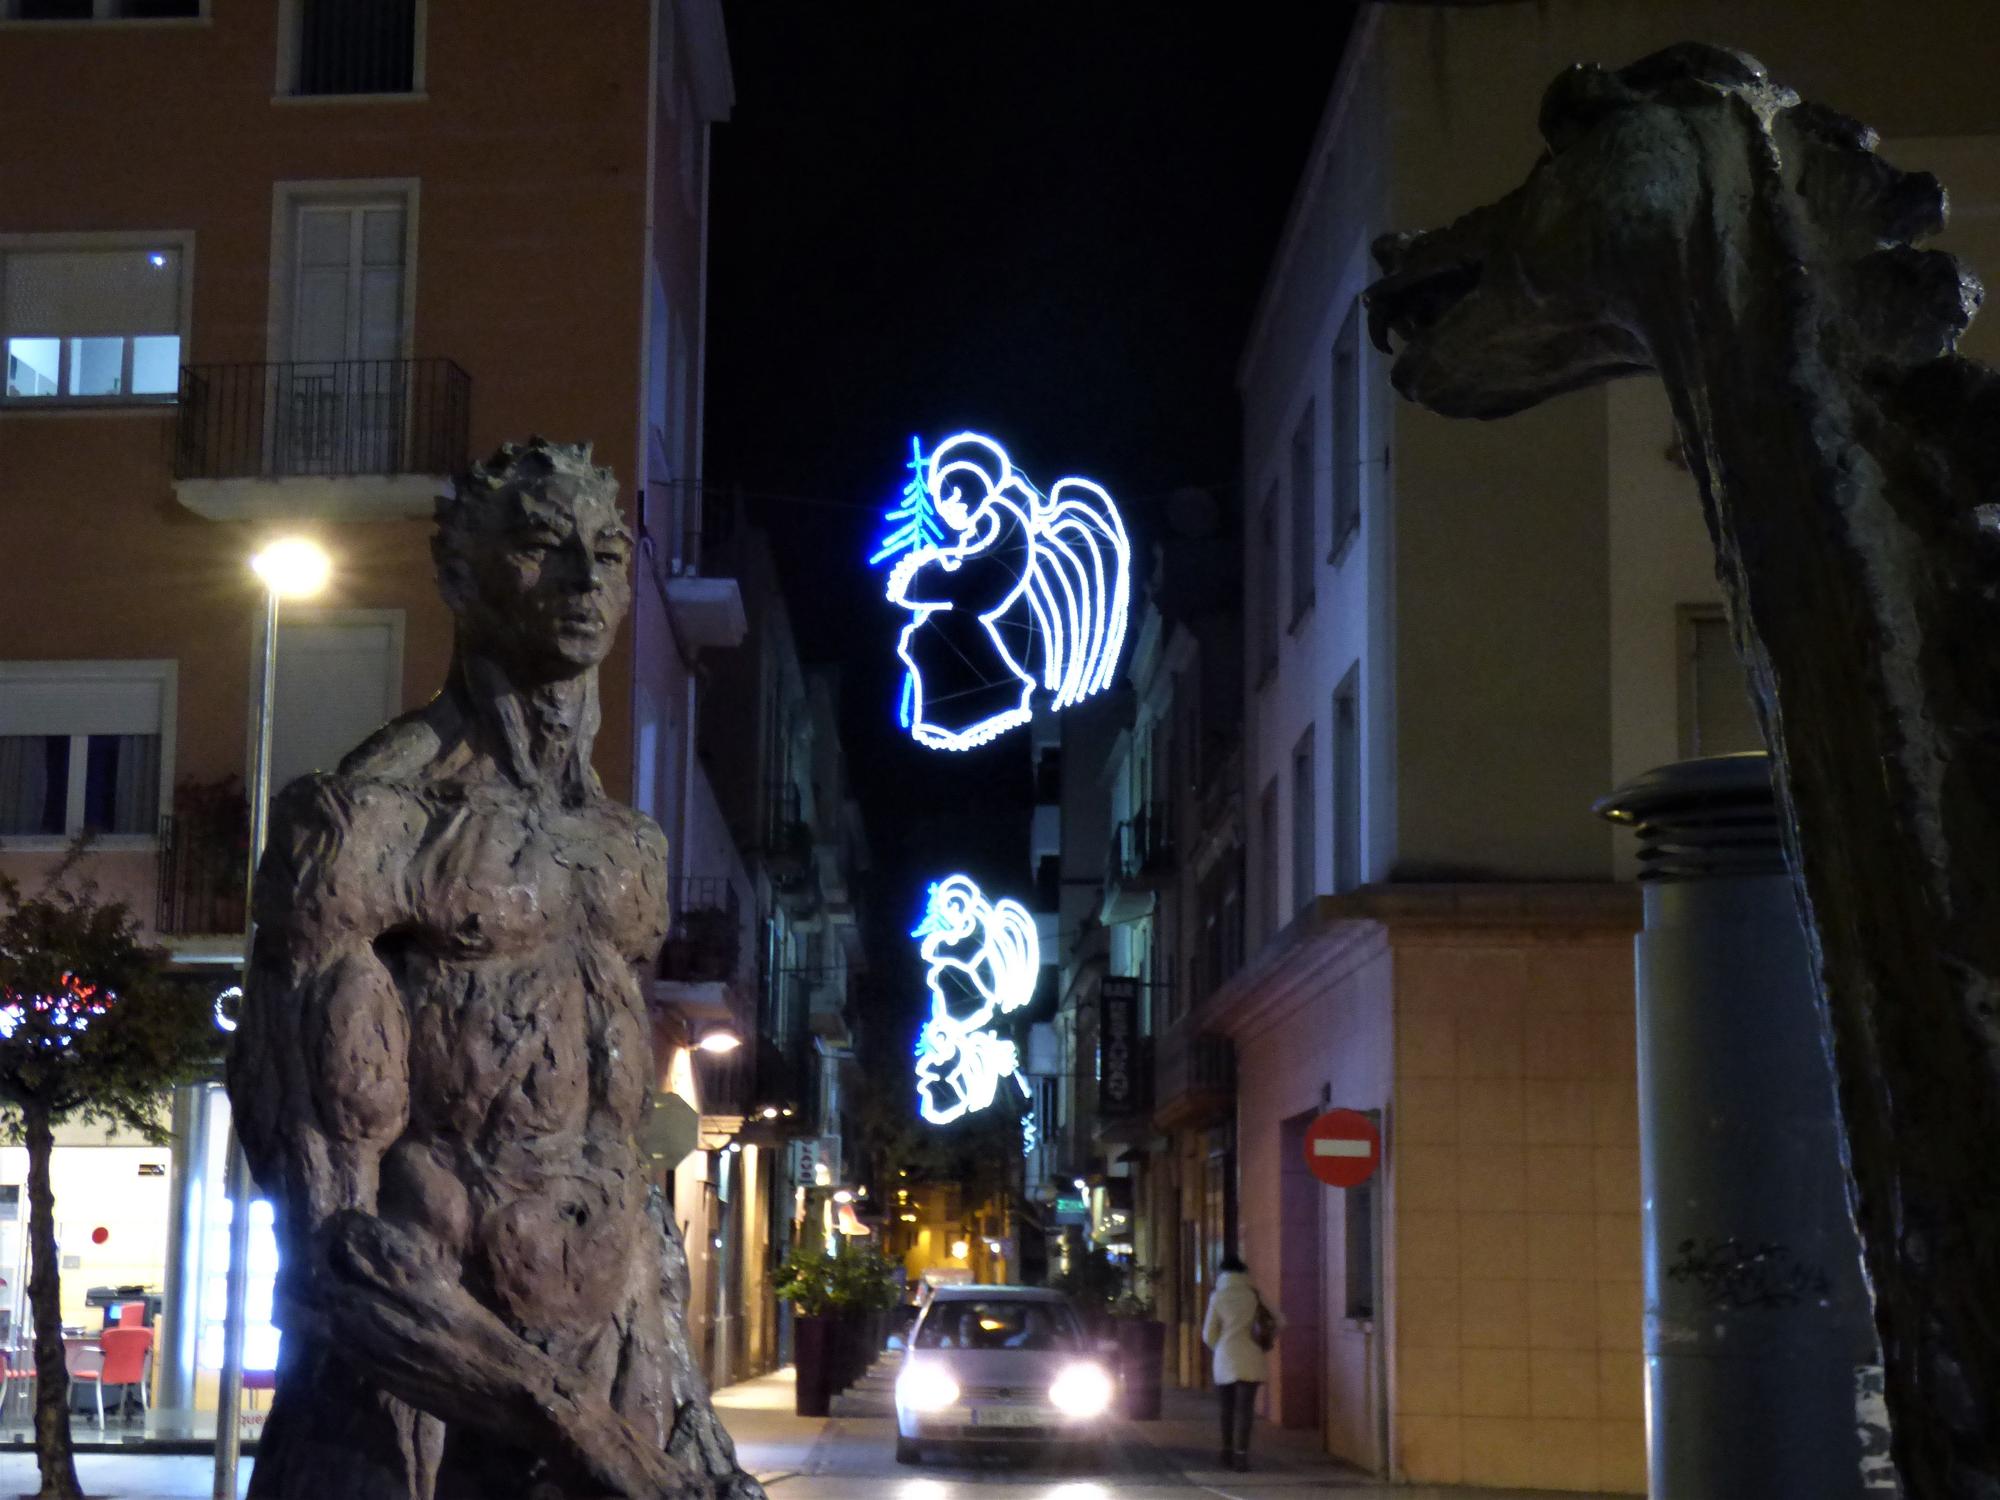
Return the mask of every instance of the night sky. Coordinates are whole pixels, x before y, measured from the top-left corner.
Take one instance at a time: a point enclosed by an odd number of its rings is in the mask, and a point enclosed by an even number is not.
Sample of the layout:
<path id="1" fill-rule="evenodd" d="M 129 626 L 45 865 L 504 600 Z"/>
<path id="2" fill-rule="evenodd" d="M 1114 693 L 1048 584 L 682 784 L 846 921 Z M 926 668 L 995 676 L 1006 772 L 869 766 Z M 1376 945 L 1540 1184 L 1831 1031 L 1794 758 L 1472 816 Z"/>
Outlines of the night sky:
<path id="1" fill-rule="evenodd" d="M 864 566 L 915 434 L 929 442 L 965 427 L 992 433 L 1039 483 L 1073 472 L 1100 481 L 1120 503 L 1141 568 L 1173 488 L 1208 486 L 1231 515 L 1238 503 L 1240 409 L 1232 381 L 1252 310 L 1331 84 L 1352 9 L 1344 4 L 1248 7 L 1127 3 L 997 4 L 955 0 L 733 0 L 726 13 L 738 97 L 733 117 L 713 133 L 707 480 L 753 493 L 776 546 L 802 655 L 842 666 L 844 743 L 872 845 L 870 1040 L 901 1053 L 920 993 L 908 932 L 927 881 L 963 868 L 994 894 L 1029 895 L 1026 731 L 964 755 L 921 749 L 897 728 L 895 639 L 904 614 L 881 597 L 882 573 Z"/>

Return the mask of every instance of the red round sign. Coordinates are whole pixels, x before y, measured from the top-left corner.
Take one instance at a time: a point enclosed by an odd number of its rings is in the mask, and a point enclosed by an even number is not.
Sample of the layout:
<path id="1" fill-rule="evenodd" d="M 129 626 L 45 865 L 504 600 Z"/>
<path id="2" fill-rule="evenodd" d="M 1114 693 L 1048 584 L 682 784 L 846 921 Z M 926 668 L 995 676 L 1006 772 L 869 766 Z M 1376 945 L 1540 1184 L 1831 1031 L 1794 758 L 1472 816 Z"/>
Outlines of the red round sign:
<path id="1" fill-rule="evenodd" d="M 1321 1181 L 1333 1187 L 1350 1188 L 1364 1184 L 1375 1172 L 1381 1159 L 1381 1140 L 1378 1126 L 1367 1114 L 1351 1109 L 1334 1109 L 1318 1117 L 1306 1131 L 1304 1150 L 1309 1170 Z"/>

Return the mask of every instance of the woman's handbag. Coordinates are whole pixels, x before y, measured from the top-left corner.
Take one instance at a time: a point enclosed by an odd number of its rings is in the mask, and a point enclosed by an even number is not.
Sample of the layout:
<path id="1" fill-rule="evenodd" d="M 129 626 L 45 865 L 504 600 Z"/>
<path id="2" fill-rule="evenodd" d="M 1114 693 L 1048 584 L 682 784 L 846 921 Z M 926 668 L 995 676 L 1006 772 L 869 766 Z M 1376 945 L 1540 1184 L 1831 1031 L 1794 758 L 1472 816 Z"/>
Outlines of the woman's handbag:
<path id="1" fill-rule="evenodd" d="M 1253 1342 L 1262 1350 L 1268 1352 L 1274 1347 L 1278 1331 L 1276 1317 L 1263 1302 L 1260 1295 L 1257 1301 L 1257 1308 L 1250 1323 L 1249 1330 Z"/>

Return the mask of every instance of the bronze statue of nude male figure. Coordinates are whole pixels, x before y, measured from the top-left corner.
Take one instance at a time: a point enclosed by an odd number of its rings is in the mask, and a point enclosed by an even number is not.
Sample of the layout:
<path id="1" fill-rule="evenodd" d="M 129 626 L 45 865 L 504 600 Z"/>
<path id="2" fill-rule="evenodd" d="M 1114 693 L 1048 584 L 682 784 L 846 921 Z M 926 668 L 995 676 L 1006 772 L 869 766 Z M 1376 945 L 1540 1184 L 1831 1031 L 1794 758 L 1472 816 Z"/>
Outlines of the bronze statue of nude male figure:
<path id="1" fill-rule="evenodd" d="M 762 1500 L 712 1412 L 683 1328 L 686 1258 L 645 1176 L 635 1139 L 653 1081 L 649 1023 L 635 966 L 652 962 L 667 928 L 665 837 L 651 819 L 607 799 L 589 762 L 599 716 L 597 673 L 629 605 L 632 544 L 610 471 L 591 465 L 589 449 L 532 441 L 504 447 L 440 500 L 433 549 L 439 588 L 456 621 L 454 657 L 442 692 L 370 737 L 332 772 L 301 777 L 277 797 L 255 891 L 255 953 L 227 1083 L 257 1183 L 274 1201 L 281 1258 L 276 1317 L 284 1333 L 275 1397 L 249 1493 L 256 1500 L 639 1500 L 665 1496 Z"/>

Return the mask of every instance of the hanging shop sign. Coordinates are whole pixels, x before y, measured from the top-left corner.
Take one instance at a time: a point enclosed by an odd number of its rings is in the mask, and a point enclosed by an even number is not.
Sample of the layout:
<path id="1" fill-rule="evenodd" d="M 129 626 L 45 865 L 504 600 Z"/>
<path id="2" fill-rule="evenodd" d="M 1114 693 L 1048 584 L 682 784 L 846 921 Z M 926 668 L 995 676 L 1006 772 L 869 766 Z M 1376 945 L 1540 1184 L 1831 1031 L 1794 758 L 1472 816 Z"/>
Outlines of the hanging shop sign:
<path id="1" fill-rule="evenodd" d="M 899 636 L 898 655 L 906 667 L 898 719 L 917 742 L 932 748 L 967 751 L 1031 720 L 1038 691 L 1052 713 L 1111 686 L 1126 632 L 1130 599 L 1130 549 L 1121 517 L 1108 492 L 1087 478 L 1061 478 L 1045 494 L 1015 468 L 997 441 L 966 431 L 946 439 L 927 455 L 914 438 L 901 503 L 884 514 L 889 527 L 869 561 L 889 565 L 886 597 L 911 615 Z"/>
<path id="2" fill-rule="evenodd" d="M 1098 1062 L 1099 1113 L 1106 1116 L 1132 1115 L 1144 1107 L 1145 1095 L 1140 1065 L 1139 1026 L 1139 980 L 1130 977 L 1108 976 L 1101 981 Z"/>
<path id="3" fill-rule="evenodd" d="M 968 876 L 953 875 L 928 887 L 924 916 L 910 934 L 918 939 L 932 1005 L 916 1042 L 915 1066 L 920 1112 L 931 1123 L 946 1124 L 993 1104 L 1001 1081 L 1012 1077 L 1025 1101 L 1030 1095 L 1015 1043 L 996 1028 L 998 1019 L 1027 1005 L 1033 997 L 1042 959 L 1033 916 L 1018 902 L 1008 898 L 990 902 Z"/>

